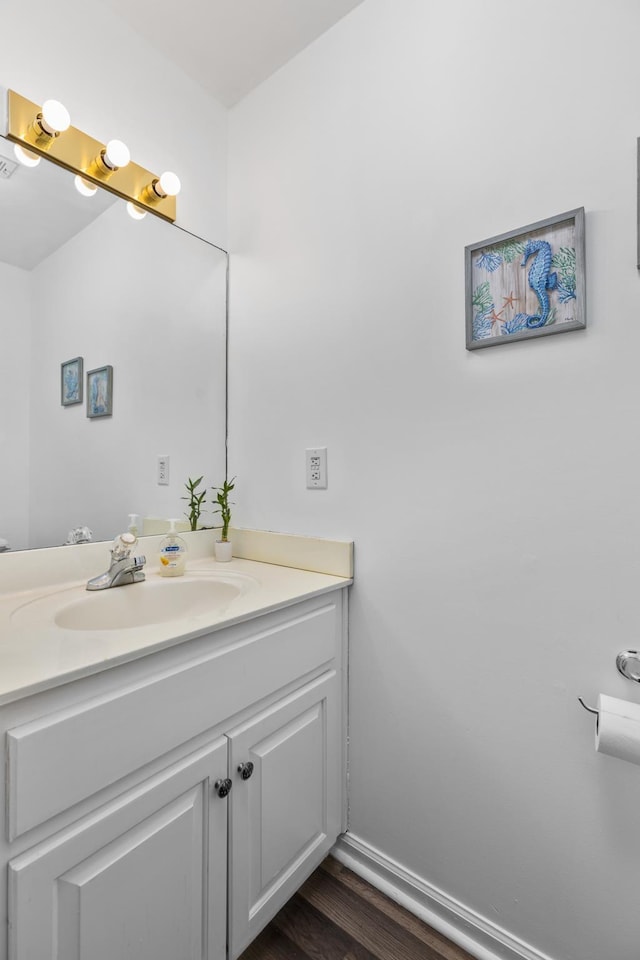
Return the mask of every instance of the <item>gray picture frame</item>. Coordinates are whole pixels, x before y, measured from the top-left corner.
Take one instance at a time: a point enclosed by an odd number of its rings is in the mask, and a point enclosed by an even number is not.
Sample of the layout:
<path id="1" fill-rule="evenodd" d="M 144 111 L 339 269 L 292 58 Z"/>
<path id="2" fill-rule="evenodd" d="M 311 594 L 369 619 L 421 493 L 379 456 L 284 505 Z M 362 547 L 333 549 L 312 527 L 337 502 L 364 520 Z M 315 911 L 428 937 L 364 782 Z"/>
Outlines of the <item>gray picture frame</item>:
<path id="1" fill-rule="evenodd" d="M 86 416 L 91 419 L 111 416 L 113 407 L 113 368 L 110 364 L 87 371 L 86 394 Z"/>
<path id="2" fill-rule="evenodd" d="M 83 400 L 83 357 L 76 357 L 61 363 L 60 396 L 61 405 L 66 407 L 74 405 L 81 404 Z"/>
<path id="3" fill-rule="evenodd" d="M 637 140 L 637 267 L 640 271 L 640 136 Z"/>
<path id="4" fill-rule="evenodd" d="M 580 207 L 465 247 L 465 322 L 467 351 L 578 330 L 586 328 L 585 237 L 585 210 Z"/>

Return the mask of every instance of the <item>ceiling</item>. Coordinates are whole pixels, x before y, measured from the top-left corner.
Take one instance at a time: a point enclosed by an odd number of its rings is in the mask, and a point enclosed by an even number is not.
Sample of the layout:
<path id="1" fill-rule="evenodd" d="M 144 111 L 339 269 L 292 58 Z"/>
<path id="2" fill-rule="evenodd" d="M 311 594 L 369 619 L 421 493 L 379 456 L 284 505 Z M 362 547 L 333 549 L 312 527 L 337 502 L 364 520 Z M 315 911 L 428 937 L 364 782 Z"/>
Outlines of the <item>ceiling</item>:
<path id="1" fill-rule="evenodd" d="M 139 32 L 158 50 L 225 106 L 230 107 L 277 70 L 359 4 L 363 0 L 182 0 L 177 5 L 174 0 L 103 0 L 104 5 Z"/>

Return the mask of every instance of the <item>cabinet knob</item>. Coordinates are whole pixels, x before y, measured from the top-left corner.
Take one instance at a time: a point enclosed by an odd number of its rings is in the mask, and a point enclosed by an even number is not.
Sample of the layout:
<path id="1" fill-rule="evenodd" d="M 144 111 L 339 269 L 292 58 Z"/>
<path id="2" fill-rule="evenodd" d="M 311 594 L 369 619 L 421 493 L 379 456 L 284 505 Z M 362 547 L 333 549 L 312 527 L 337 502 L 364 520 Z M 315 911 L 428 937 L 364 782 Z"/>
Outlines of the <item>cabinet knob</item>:
<path id="1" fill-rule="evenodd" d="M 237 772 L 241 775 L 242 779 L 246 781 L 250 778 L 253 772 L 254 768 L 253 762 L 246 762 L 244 763 L 240 763 L 237 768 Z"/>
<path id="2" fill-rule="evenodd" d="M 214 787 L 219 797 L 223 798 L 228 795 L 232 787 L 232 781 L 228 778 L 220 779 L 215 782 Z"/>

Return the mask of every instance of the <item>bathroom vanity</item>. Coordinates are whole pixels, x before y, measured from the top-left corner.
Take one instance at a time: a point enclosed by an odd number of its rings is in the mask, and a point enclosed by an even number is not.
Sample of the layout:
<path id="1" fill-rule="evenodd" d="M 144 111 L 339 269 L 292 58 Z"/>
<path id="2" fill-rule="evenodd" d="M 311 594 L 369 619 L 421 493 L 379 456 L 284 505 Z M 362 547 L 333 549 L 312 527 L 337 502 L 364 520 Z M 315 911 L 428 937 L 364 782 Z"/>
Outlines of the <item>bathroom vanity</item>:
<path id="1" fill-rule="evenodd" d="M 345 826 L 345 729 L 346 589 L 351 579 L 239 559 L 221 566 L 203 559 L 190 566 L 186 579 L 142 583 L 107 591 L 120 606 L 130 604 L 137 626 L 122 625 L 122 612 L 99 612 L 101 622 L 88 630 L 86 599 L 80 583 L 0 597 L 0 715 L 6 783 L 2 798 L 0 915 L 8 937 L 0 939 L 0 960 L 234 960 L 321 861 Z M 166 610 L 172 611 L 169 591 L 194 582 L 198 603 L 172 612 L 155 624 L 144 624 L 148 591 L 162 590 Z M 223 599 L 207 610 L 204 592 L 224 582 Z"/>
<path id="2" fill-rule="evenodd" d="M 212 531 L 190 534 L 187 575 L 167 580 L 157 574 L 158 544 L 139 542 L 150 561 L 145 580 L 121 586 L 101 575 L 108 563 L 108 545 L 92 543 L 2 555 L 0 566 L 0 730 L 3 788 L 0 792 L 0 960 L 234 960 L 315 867 L 345 827 L 346 588 L 351 581 L 351 544 L 333 545 L 349 557 L 339 570 L 323 562 L 328 542 L 238 530 L 232 563 L 214 564 Z M 40 107 L 29 102 L 24 126 L 21 97 L 9 95 L 8 128 L 12 139 L 57 158 L 5 183 L 0 241 L 4 303 L 25 338 L 32 393 L 20 410 L 9 401 L 25 387 L 20 369 L 3 384 L 7 402 L 4 537 L 15 548 L 62 543 L 69 530 L 89 523 L 97 539 L 113 537 L 135 503 L 159 518 L 181 501 L 167 483 L 152 482 L 159 449 L 170 451 L 175 464 L 195 464 L 209 479 L 226 475 L 227 252 L 153 215 L 135 223 L 122 215 L 121 197 L 152 197 L 151 209 L 163 213 L 147 187 L 113 192 L 87 161 L 99 143 L 76 129 L 58 156 L 46 123 L 33 142 L 32 119 L 39 123 Z M 82 402 L 82 368 L 117 369 L 118 410 L 100 430 Z M 168 366 L 192 386 L 178 397 L 157 391 L 157 372 Z M 102 188 L 90 205 L 74 203 L 72 173 L 81 173 Z M 67 392 L 63 375 L 72 363 L 80 382 Z M 47 289 L 46 312 L 29 292 Z M 3 157 L 13 156 L 11 142 L 1 139 Z M 111 186 L 128 177 L 113 167 Z"/>

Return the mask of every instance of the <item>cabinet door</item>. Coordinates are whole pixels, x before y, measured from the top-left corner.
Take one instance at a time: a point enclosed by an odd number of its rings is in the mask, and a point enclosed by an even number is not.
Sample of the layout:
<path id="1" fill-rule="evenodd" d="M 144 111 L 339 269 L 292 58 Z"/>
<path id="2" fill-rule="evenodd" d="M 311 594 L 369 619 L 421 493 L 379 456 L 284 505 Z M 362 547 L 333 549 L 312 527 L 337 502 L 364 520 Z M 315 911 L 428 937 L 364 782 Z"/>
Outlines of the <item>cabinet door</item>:
<path id="1" fill-rule="evenodd" d="M 340 828 L 341 799 L 340 786 L 340 701 L 337 675 L 332 670 L 229 733 L 230 745 L 230 775 L 233 780 L 230 809 L 229 882 L 230 899 L 229 956 L 234 960 L 295 891 L 323 858 L 335 841 Z M 246 763 L 254 764 L 250 777 L 244 780 L 237 768 Z"/>
<path id="2" fill-rule="evenodd" d="M 67 829 L 9 862 L 9 960 L 224 960 L 226 937 L 226 869 L 227 801 L 219 799 L 212 784 L 227 772 L 227 740 L 223 737 L 188 756 Z"/>

